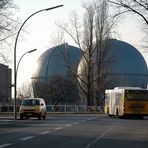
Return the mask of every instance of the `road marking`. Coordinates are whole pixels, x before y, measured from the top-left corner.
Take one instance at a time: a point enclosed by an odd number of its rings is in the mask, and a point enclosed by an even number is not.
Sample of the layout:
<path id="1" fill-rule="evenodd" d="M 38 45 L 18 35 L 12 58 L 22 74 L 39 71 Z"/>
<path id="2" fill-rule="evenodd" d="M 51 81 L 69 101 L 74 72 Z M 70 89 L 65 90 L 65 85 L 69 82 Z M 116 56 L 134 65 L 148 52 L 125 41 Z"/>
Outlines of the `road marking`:
<path id="1" fill-rule="evenodd" d="M 42 132 L 39 134 L 44 135 L 50 133 L 52 131 L 44 131 L 46 132 Z"/>
<path id="2" fill-rule="evenodd" d="M 69 127 L 73 125 L 72 124 L 69 124 L 65 125 L 65 127 Z"/>
<path id="3" fill-rule="evenodd" d="M 3 119 L 5 120 L 1 120 L 1 122 L 10 122 L 15 120 Z"/>
<path id="4" fill-rule="evenodd" d="M 25 137 L 18 140 L 24 141 L 27 140 L 34 138 L 34 136 L 27 136 L 29 137 Z"/>
<path id="5" fill-rule="evenodd" d="M 104 135 L 110 131 L 111 129 L 112 131 L 112 129 L 115 125 L 117 123 L 113 123 L 115 124 L 111 125 L 111 127 L 107 129 L 103 132 L 94 140 L 88 144 L 87 144 L 85 148 L 89 148 L 90 147 L 95 143 L 101 139 L 103 136 L 104 138 Z"/>
<path id="6" fill-rule="evenodd" d="M 2 148 L 12 145 L 12 143 L 5 143 L 7 144 L 0 145 L 0 148 Z"/>
<path id="7" fill-rule="evenodd" d="M 79 122 L 74 122 L 73 125 L 75 125 L 79 124 Z"/>
<path id="8" fill-rule="evenodd" d="M 62 127 L 58 127 L 53 130 L 57 131 L 55 130 L 60 130 L 64 128 Z"/>
<path id="9" fill-rule="evenodd" d="M 85 119 L 88 120 L 86 121 L 93 120 L 96 118 L 94 117 L 90 118 Z"/>
<path id="10" fill-rule="evenodd" d="M 75 122 L 71 124 L 68 124 L 64 125 L 64 127 L 58 127 L 54 129 L 55 131 L 63 129 L 65 127 L 68 127 L 79 124 L 86 122 L 90 120 L 94 120 L 96 118 L 93 117 L 91 118 L 87 118 L 86 120 L 78 121 L 80 122 Z"/>
<path id="11" fill-rule="evenodd" d="M 64 127 L 68 127 L 79 124 L 86 122 L 90 120 L 96 119 L 94 118 L 87 118 L 86 120 L 78 121 L 80 122 L 75 122 L 71 124 L 67 124 L 63 127 L 60 127 L 54 128 L 54 131 L 60 130 L 64 128 Z M 104 136 L 105 132 L 103 133 L 95 140 L 87 145 L 86 148 L 88 148 L 94 143 Z M 19 140 L 18 142 L 18 144 L 20 140 L 21 143 L 21 141 L 25 141 L 33 138 L 36 136 L 29 136 L 22 138 L 17 140 Z M 0 145 L 0 148 L 4 148 L 8 146 L 12 145 L 12 143 L 8 143 Z M 43 131 L 45 132 L 41 132 L 40 135 L 44 135 L 49 133 L 52 131 Z M 6 121 L 14 121 L 12 120 L 3 120 Z M 108 130 L 105 131 L 107 132 L 112 129 L 108 129 Z"/>

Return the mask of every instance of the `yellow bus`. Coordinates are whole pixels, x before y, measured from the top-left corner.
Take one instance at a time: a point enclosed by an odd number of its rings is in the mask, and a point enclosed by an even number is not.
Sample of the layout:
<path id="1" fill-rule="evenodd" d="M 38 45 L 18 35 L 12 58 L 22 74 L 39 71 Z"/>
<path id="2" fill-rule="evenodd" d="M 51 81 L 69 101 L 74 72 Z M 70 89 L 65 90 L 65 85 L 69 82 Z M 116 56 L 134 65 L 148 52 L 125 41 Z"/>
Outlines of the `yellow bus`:
<path id="1" fill-rule="evenodd" d="M 105 93 L 105 113 L 109 115 L 111 118 L 111 116 L 124 117 L 129 117 L 133 116 L 141 118 L 148 115 L 148 89 L 144 89 L 137 87 L 123 87 L 125 88 L 119 87 L 115 87 L 117 88 L 106 90 Z"/>

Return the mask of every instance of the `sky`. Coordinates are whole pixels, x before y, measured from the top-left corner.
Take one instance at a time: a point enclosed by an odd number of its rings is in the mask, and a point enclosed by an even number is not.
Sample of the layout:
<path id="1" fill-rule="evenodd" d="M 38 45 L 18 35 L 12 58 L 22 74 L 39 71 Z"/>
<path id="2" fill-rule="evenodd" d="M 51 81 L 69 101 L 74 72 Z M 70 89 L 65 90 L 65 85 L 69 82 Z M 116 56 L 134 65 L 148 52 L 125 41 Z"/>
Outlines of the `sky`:
<path id="1" fill-rule="evenodd" d="M 42 9 L 48 8 L 59 5 L 63 5 L 65 6 L 59 8 L 48 11 L 44 11 L 37 14 L 32 17 L 27 21 L 23 27 L 21 32 L 20 33 L 17 46 L 17 61 L 19 60 L 24 53 L 28 51 L 33 49 L 37 49 L 38 50 L 34 52 L 29 54 L 26 54 L 21 61 L 19 65 L 18 74 L 17 78 L 18 86 L 19 87 L 24 83 L 31 80 L 31 75 L 33 70 L 35 66 L 36 61 L 39 56 L 48 49 L 52 47 L 52 39 L 53 35 L 57 32 L 57 30 L 55 26 L 55 22 L 58 22 L 62 20 L 68 21 L 71 15 L 72 11 L 77 11 L 78 14 L 83 14 L 82 0 L 73 0 L 75 1 L 67 0 L 14 0 L 14 2 L 18 7 L 19 9 L 15 12 L 15 16 L 19 18 L 22 22 L 22 24 L 25 20 L 27 18 L 33 13 Z M 120 22 L 116 27 L 116 32 L 118 32 L 117 36 L 116 34 L 116 39 L 122 40 L 129 43 L 138 49 L 143 55 L 147 62 L 148 64 L 148 52 L 143 52 L 142 48 L 141 47 L 141 43 L 144 37 L 142 31 L 141 33 L 140 24 L 137 22 L 139 21 L 136 17 L 129 15 L 128 16 L 124 16 Z M 69 44 L 73 44 L 71 40 L 69 39 Z M 86 1 L 88 0 L 83 0 L 83 2 Z"/>

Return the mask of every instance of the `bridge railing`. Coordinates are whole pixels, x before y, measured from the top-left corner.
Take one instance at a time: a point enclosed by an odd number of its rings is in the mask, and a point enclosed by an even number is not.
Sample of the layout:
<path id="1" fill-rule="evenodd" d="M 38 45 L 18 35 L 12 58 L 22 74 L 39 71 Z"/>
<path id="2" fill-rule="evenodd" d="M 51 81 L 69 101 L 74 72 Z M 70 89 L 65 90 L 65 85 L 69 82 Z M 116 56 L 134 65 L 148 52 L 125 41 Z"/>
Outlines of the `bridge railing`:
<path id="1" fill-rule="evenodd" d="M 94 111 L 103 112 L 103 107 L 101 106 L 94 106 L 78 105 L 46 105 L 47 112 L 90 112 Z M 6 106 L 2 105 L 4 106 L 0 106 L 0 112 L 13 112 L 13 107 L 15 106 L 11 105 L 4 105 Z M 17 111 L 19 111 L 19 106 L 17 106 Z"/>

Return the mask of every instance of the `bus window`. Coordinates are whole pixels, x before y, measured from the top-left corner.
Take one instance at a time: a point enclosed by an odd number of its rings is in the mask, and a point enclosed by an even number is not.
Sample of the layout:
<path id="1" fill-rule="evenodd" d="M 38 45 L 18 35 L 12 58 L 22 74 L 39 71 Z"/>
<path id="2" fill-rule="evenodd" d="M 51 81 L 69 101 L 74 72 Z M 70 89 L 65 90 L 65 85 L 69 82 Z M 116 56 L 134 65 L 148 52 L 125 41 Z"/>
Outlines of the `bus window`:
<path id="1" fill-rule="evenodd" d="M 145 91 L 141 92 L 143 91 L 137 91 L 139 90 L 134 91 L 128 90 L 126 93 L 127 100 L 132 101 L 132 100 L 135 101 L 148 101 L 148 93 Z"/>

